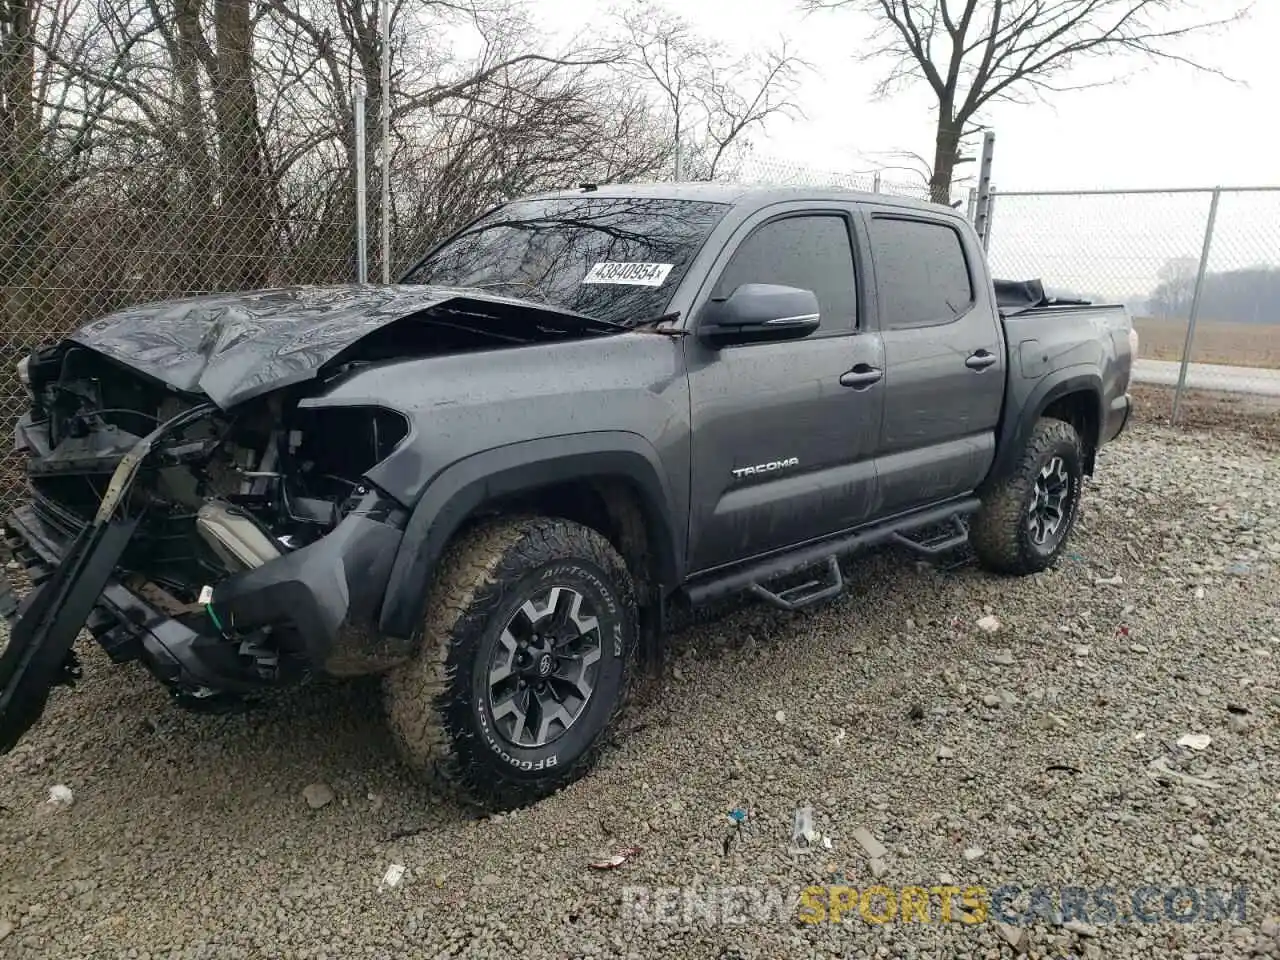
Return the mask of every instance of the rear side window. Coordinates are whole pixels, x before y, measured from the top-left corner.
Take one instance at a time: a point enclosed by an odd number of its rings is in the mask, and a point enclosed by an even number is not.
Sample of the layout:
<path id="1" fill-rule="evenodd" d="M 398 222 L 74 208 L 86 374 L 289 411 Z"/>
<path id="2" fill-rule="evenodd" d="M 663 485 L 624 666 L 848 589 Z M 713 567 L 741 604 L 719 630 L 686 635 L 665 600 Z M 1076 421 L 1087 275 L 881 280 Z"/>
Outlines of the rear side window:
<path id="1" fill-rule="evenodd" d="M 974 302 L 974 292 L 960 236 L 956 230 L 943 224 L 875 216 L 871 222 L 870 236 L 880 307 L 881 328 L 887 330 L 937 325 L 951 322 L 963 315 Z"/>
<path id="2" fill-rule="evenodd" d="M 856 300 L 853 254 L 846 220 L 841 215 L 797 215 L 769 222 L 759 227 L 742 242 L 721 274 L 712 293 L 714 297 L 727 296 L 744 283 L 762 283 L 786 285 L 814 291 L 821 309 L 821 326 L 813 336 L 851 333 L 856 327 Z"/>

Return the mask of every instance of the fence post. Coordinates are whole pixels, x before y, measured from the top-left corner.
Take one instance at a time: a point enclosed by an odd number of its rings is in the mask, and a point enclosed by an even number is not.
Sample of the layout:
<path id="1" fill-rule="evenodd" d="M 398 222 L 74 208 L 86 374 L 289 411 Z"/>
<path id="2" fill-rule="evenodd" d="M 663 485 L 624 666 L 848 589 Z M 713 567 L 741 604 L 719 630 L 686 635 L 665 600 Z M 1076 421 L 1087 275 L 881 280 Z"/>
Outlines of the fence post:
<path id="1" fill-rule="evenodd" d="M 966 211 L 966 219 L 973 225 L 976 212 L 977 190 L 975 187 L 970 187 L 968 194 L 968 199 Z"/>
<path id="2" fill-rule="evenodd" d="M 982 241 L 984 249 L 986 249 L 988 228 L 991 185 L 991 175 L 995 135 L 993 131 L 987 130 L 984 135 L 977 190 L 974 223 L 975 229 Z"/>
<path id="3" fill-rule="evenodd" d="M 380 201 L 380 227 L 381 269 L 383 284 L 390 284 L 390 67 L 390 0 L 380 0 L 380 32 L 381 36 L 380 65 L 381 188 Z"/>
<path id="4" fill-rule="evenodd" d="M 355 135 L 355 154 L 356 208 L 357 282 L 363 284 L 368 280 L 367 207 L 365 111 L 365 96 L 361 93 L 356 93 L 353 100 Z"/>
<path id="5" fill-rule="evenodd" d="M 877 194 L 881 192 L 881 172 L 877 169 L 874 174 L 873 183 L 873 192 Z"/>
<path id="6" fill-rule="evenodd" d="M 1198 270 L 1188 322 L 1178 381 L 1176 385 L 1170 424 L 1177 424 L 1182 394 L 1184 390 L 1201 302 L 1203 289 L 1214 232 L 1221 193 L 1221 187 L 1215 187 L 1212 193 Z"/>
<path id="7" fill-rule="evenodd" d="M 985 227 L 982 236 L 982 244 L 984 252 L 988 252 L 994 218 L 994 210 L 996 203 L 997 192 L 995 184 L 991 183 L 988 193 L 985 222 Z"/>

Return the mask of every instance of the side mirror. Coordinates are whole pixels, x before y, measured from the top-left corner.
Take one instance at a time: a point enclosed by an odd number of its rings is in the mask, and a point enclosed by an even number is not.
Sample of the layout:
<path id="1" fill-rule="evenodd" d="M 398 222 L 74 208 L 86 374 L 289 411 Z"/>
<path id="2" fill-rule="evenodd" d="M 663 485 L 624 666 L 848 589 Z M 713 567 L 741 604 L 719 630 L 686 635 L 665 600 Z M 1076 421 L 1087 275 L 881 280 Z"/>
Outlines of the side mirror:
<path id="1" fill-rule="evenodd" d="M 820 307 L 816 295 L 810 290 L 780 285 L 750 283 L 739 286 L 727 297 L 713 299 L 706 304 L 699 315 L 696 333 L 698 337 L 713 346 L 729 344 L 800 339 L 816 331 L 821 323 Z"/>

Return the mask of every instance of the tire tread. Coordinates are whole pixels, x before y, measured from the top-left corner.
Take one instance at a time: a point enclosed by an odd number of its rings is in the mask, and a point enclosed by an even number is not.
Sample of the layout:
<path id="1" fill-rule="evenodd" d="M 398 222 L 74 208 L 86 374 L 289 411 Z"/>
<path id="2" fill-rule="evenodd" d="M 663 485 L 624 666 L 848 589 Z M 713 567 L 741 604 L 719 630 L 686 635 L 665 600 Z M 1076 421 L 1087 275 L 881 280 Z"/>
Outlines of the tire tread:
<path id="1" fill-rule="evenodd" d="M 400 755 L 411 769 L 458 799 L 490 809 L 507 809 L 532 802 L 579 778 L 592 767 L 631 698 L 636 643 L 634 587 L 624 562 L 609 542 L 595 530 L 564 519 L 520 515 L 485 522 L 453 541 L 437 565 L 420 650 L 414 659 L 386 675 L 385 694 L 389 725 Z M 601 732 L 577 759 L 542 776 L 496 779 L 472 754 L 472 749 L 487 749 L 471 731 L 456 728 L 449 716 L 469 685 L 469 677 L 460 675 L 493 610 L 503 602 L 510 587 L 532 569 L 546 563 L 576 557 L 589 561 L 606 572 L 630 622 L 621 693 Z"/>
<path id="2" fill-rule="evenodd" d="M 993 572 L 1009 575 L 1024 575 L 1042 571 L 1052 564 L 1070 535 L 1079 506 L 1079 488 L 1071 501 L 1068 528 L 1055 551 L 1046 559 L 1025 549 L 1023 534 L 1023 516 L 1026 502 L 1043 458 L 1061 444 L 1069 444 L 1074 448 L 1077 464 L 1082 460 L 1082 444 L 1074 427 L 1065 421 L 1042 417 L 1034 426 L 1015 468 L 986 495 L 970 526 L 970 542 L 982 566 Z"/>

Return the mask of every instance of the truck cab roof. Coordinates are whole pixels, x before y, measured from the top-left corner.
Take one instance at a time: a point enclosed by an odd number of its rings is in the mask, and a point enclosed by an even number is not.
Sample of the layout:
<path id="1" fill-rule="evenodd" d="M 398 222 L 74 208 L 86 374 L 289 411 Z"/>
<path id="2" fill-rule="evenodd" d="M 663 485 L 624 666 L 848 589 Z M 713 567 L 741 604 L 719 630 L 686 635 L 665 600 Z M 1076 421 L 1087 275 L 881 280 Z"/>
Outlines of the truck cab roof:
<path id="1" fill-rule="evenodd" d="M 948 206 L 908 197 L 828 186 L 782 186 L 700 182 L 655 182 L 641 183 L 594 184 L 581 187 L 535 194 L 536 198 L 560 198 L 588 195 L 609 198 L 622 198 L 688 200 L 758 208 L 774 203 L 790 201 L 830 201 L 874 203 L 931 212 L 952 211 Z"/>

